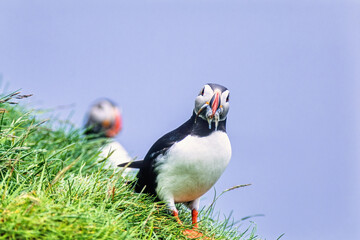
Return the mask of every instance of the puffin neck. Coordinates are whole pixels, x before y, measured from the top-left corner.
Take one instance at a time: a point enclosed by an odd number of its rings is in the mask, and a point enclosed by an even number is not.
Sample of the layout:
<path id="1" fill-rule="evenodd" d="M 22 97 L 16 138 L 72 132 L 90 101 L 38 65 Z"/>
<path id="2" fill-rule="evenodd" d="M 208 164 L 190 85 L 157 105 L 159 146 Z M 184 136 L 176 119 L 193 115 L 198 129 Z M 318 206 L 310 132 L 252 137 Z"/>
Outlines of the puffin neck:
<path id="1" fill-rule="evenodd" d="M 214 132 L 215 132 L 215 124 L 213 121 L 211 124 L 211 129 L 209 129 L 209 125 L 208 122 L 200 117 L 197 117 L 195 113 L 194 112 L 189 121 L 191 122 L 192 126 L 191 136 L 192 135 L 202 137 L 208 136 L 209 135 Z M 226 119 L 222 121 L 219 121 L 218 125 L 217 130 L 218 131 L 226 132 Z"/>

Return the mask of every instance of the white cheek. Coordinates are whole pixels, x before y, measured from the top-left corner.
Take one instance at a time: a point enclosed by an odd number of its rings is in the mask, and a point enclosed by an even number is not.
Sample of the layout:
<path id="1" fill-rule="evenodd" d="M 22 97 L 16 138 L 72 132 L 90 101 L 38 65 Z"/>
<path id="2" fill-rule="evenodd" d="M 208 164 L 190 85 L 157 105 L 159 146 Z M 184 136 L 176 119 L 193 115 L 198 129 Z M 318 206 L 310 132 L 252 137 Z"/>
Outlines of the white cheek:
<path id="1" fill-rule="evenodd" d="M 220 117 L 220 120 L 225 120 L 227 116 L 229 109 L 229 103 L 226 102 L 225 104 L 222 104 L 223 108 L 223 111 Z"/>
<path id="2" fill-rule="evenodd" d="M 197 97 L 195 101 L 195 109 L 193 109 L 197 112 L 202 106 L 205 102 L 203 99 L 203 95 L 202 97 L 201 95 Z"/>
<path id="3" fill-rule="evenodd" d="M 204 94 L 204 96 L 200 95 L 197 98 L 196 96 L 195 103 L 195 109 L 194 109 L 196 113 L 205 103 L 210 101 L 211 97 L 212 96 L 208 94 Z"/>

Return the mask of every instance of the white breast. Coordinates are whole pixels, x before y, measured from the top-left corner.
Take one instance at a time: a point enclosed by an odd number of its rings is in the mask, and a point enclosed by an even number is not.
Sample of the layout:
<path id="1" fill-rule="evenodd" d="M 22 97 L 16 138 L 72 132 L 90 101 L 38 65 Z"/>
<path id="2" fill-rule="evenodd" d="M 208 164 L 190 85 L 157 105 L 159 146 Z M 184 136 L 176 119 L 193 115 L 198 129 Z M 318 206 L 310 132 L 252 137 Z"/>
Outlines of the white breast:
<path id="1" fill-rule="evenodd" d="M 214 131 L 211 135 L 204 137 L 188 136 L 181 141 L 173 145 L 168 151 L 166 155 L 160 155 L 157 160 L 157 164 L 155 169 L 158 173 L 157 180 L 157 186 L 156 190 L 158 195 L 161 200 L 173 199 L 177 202 L 185 202 L 192 201 L 198 198 L 208 191 L 212 187 L 222 174 L 229 162 L 231 157 L 231 146 L 227 134 L 221 131 Z"/>

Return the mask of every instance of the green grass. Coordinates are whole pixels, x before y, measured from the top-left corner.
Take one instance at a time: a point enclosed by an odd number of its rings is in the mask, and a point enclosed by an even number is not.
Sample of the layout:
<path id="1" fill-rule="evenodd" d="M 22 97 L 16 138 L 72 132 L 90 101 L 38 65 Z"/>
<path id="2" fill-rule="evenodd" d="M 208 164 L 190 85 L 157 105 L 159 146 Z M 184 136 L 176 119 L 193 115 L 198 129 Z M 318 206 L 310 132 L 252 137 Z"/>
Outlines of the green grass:
<path id="1" fill-rule="evenodd" d="M 152 198 L 143 194 L 135 194 L 126 183 L 127 179 L 123 179 L 120 172 L 104 169 L 98 151 L 99 147 L 105 143 L 105 139 L 89 140 L 83 136 L 81 130 L 74 127 L 69 123 L 46 122 L 36 118 L 34 113 L 29 112 L 20 106 L 9 104 L 12 98 L 23 98 L 18 94 L 0 97 L 0 239 L 186 239 L 181 233 L 183 229 L 190 228 L 190 212 L 180 205 L 180 219 L 185 220 L 183 226 L 179 225 L 167 212 L 162 204 L 153 202 Z M 213 211 L 213 206 L 202 209 L 201 214 L 200 231 L 209 237 L 216 239 L 257 239 L 255 225 L 250 225 L 244 231 L 239 230 L 240 223 L 234 224 L 230 217 L 221 221 Z"/>

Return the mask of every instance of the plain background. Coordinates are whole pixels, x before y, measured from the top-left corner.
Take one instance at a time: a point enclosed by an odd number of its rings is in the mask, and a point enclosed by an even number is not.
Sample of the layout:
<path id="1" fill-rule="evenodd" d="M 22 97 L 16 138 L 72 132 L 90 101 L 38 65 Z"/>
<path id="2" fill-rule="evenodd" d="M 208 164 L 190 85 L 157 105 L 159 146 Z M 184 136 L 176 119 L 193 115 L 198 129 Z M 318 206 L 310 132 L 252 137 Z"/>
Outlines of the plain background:
<path id="1" fill-rule="evenodd" d="M 252 220 L 256 223 L 259 235 L 265 239 L 275 239 L 285 232 L 283 239 L 299 240 L 310 239 L 360 239 L 360 184 L 359 144 L 360 64 L 360 2 L 347 0 L 309 0 L 297 1 L 275 0 L 235 0 L 111 1 L 39 1 L 1 0 L 0 5 L 0 72 L 2 76 L 2 89 L 7 86 L 8 91 L 21 89 L 24 94 L 35 94 L 26 103 L 37 109 L 55 109 L 54 114 L 65 120 L 72 111 L 72 120 L 79 128 L 90 103 L 101 97 L 108 97 L 118 103 L 123 111 L 124 129 L 117 138 L 134 157 L 143 158 L 153 142 L 165 133 L 177 127 L 190 117 L 196 96 L 206 82 L 215 82 L 228 87 L 231 93 L 227 128 L 233 149 L 232 162 L 215 187 L 218 193 L 237 184 L 252 183 L 252 186 L 228 192 L 219 199 L 216 209 L 226 216 L 232 211 L 236 220 L 255 214 L 266 215 L 241 222 L 241 230 L 247 228 Z M 214 194 L 213 190 L 204 196 L 202 206 L 209 205 Z"/>

